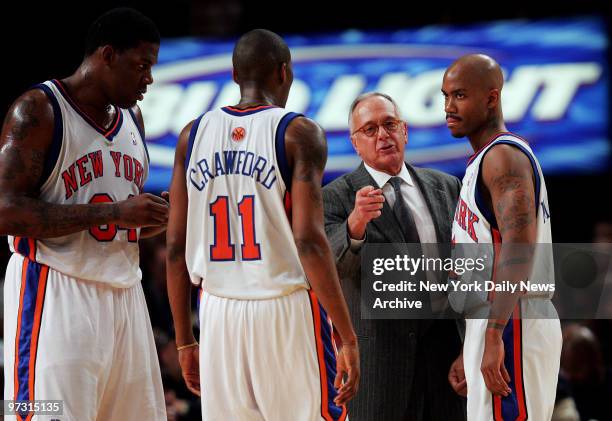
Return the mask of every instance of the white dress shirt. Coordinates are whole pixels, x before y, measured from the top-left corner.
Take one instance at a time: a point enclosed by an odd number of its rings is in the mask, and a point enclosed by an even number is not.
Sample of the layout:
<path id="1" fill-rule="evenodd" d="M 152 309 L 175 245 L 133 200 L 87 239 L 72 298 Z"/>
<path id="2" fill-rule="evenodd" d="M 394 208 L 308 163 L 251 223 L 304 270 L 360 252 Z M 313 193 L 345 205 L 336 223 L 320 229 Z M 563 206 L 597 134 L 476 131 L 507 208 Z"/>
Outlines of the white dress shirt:
<path id="1" fill-rule="evenodd" d="M 418 186 L 413 180 L 406 166 L 404 164 L 400 172 L 396 176 L 402 179 L 401 188 L 401 193 L 402 197 L 413 216 L 414 220 L 421 243 L 436 243 L 437 239 L 432 217 L 425 201 L 423 195 Z M 383 194 L 388 205 L 392 208 L 395 203 L 396 197 L 393 187 L 388 181 L 392 176 L 386 173 L 377 170 L 364 163 L 366 169 L 375 181 L 380 189 L 382 185 Z M 350 238 L 351 250 L 355 251 L 359 249 L 365 240 L 365 236 L 362 240 Z"/>

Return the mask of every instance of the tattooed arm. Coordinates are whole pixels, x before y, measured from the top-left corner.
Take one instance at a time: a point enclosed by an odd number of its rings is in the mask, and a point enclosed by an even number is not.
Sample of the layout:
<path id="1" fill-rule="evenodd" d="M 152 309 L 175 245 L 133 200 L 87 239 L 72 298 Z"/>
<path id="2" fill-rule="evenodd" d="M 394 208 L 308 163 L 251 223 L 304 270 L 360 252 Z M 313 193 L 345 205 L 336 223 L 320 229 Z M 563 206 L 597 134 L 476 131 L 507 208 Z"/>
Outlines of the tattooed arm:
<path id="1" fill-rule="evenodd" d="M 110 204 L 95 204 L 61 205 L 44 202 L 38 198 L 45 158 L 51 143 L 54 123 L 53 109 L 45 93 L 37 89 L 33 89 L 22 95 L 13 105 L 6 116 L 0 137 L 0 235 L 16 235 L 37 238 L 49 238 L 65 235 L 83 230 L 93 226 L 116 223 L 128 228 L 163 224 L 167 218 L 167 205 L 163 199 L 147 194 L 139 195 L 127 200 Z"/>
<path id="2" fill-rule="evenodd" d="M 509 145 L 497 145 L 492 148 L 483 159 L 482 179 L 485 189 L 485 198 L 491 205 L 495 215 L 502 241 L 495 268 L 495 283 L 506 282 L 516 285 L 528 278 L 531 270 L 533 253 L 536 239 L 536 213 L 534 173 L 529 158 L 517 148 Z M 491 308 L 485 336 L 485 348 L 481 368 L 487 386 L 491 392 L 505 396 L 510 392 L 508 385 L 510 379 L 503 363 L 504 349 L 502 333 L 522 293 L 517 289 L 516 293 L 504 292 L 496 292 Z"/>
<path id="3" fill-rule="evenodd" d="M 339 376 L 336 380 L 336 388 L 340 387 L 340 378 L 344 372 L 348 372 L 348 380 L 339 392 L 336 403 L 343 403 L 352 398 L 357 391 L 359 376 L 359 361 L 356 337 L 340 285 L 333 255 L 325 234 L 321 185 L 322 177 L 327 157 L 327 146 L 324 132 L 315 122 L 303 117 L 298 117 L 289 124 L 285 137 L 287 158 L 290 166 L 293 170 L 291 184 L 292 214 L 292 229 L 299 256 L 309 282 L 322 305 L 329 315 L 342 341 L 342 350 L 338 358 Z"/>

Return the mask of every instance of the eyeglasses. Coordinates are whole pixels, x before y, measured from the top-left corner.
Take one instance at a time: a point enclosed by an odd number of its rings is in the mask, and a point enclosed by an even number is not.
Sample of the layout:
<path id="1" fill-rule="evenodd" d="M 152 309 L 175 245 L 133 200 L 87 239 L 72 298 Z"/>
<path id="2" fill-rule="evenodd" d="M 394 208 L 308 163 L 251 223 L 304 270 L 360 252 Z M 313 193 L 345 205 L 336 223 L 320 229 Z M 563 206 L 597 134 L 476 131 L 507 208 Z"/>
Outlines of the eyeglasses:
<path id="1" fill-rule="evenodd" d="M 359 132 L 363 133 L 367 137 L 373 138 L 378 135 L 380 127 L 383 127 L 386 132 L 390 135 L 398 132 L 404 123 L 400 120 L 392 119 L 394 120 L 388 120 L 379 125 L 380 124 L 369 123 L 351 133 L 353 135 Z"/>

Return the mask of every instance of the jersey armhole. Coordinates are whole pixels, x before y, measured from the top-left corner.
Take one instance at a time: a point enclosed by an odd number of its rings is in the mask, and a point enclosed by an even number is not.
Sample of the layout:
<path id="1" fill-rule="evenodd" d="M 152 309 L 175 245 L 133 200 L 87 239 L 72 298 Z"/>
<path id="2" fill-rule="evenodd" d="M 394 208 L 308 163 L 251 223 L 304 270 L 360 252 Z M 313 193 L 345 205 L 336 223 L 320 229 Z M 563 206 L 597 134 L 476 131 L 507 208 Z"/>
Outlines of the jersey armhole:
<path id="1" fill-rule="evenodd" d="M 46 183 L 57 164 L 62 145 L 63 135 L 63 122 L 61 110 L 57 99 L 50 88 L 42 83 L 33 86 L 29 89 L 39 89 L 43 91 L 49 99 L 53 108 L 54 122 L 53 135 L 50 147 L 46 155 L 42 175 L 38 187 L 39 189 Z"/>
<path id="2" fill-rule="evenodd" d="M 516 142 L 509 140 L 500 140 L 493 145 L 486 151 L 484 153 L 479 164 L 478 176 L 476 181 L 475 190 L 475 201 L 478 208 L 487 221 L 489 222 L 490 226 L 497 230 L 498 226 L 493 210 L 488 207 L 484 199 L 480 187 L 482 180 L 482 166 L 486 155 L 496 144 L 507 144 L 517 148 L 529 158 L 534 176 L 535 182 L 535 200 L 536 216 L 538 215 L 539 209 L 539 200 L 541 183 L 539 171 L 534 158 L 525 147 Z"/>
<path id="3" fill-rule="evenodd" d="M 187 173 L 188 168 L 195 139 L 200 123 L 204 114 L 202 114 L 195 120 L 190 131 L 188 141 L 184 166 L 185 168 L 185 173 Z"/>
<path id="4" fill-rule="evenodd" d="M 143 132 L 134 113 L 131 108 L 127 109 L 140 135 L 145 151 L 149 165 L 150 165 L 150 157 L 145 137 Z"/>
<path id="5" fill-rule="evenodd" d="M 276 158 L 279 168 L 279 170 L 287 191 L 291 191 L 292 168 L 289 165 L 286 154 L 285 135 L 288 126 L 295 118 L 303 116 L 303 114 L 293 112 L 289 112 L 282 117 L 277 127 L 275 138 L 275 146 Z"/>

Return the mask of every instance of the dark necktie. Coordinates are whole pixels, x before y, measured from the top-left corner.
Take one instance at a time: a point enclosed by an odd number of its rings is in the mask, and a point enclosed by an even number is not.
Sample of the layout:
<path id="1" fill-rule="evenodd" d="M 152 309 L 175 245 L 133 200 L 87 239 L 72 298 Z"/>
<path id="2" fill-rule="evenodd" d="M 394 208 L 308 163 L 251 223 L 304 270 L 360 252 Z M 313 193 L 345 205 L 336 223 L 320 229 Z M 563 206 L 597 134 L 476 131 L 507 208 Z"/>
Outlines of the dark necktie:
<path id="1" fill-rule="evenodd" d="M 402 249 L 402 252 L 413 257 L 418 257 L 422 255 L 422 250 L 420 240 L 412 213 L 408 207 L 402 195 L 400 186 L 402 182 L 401 178 L 397 177 L 392 177 L 388 182 L 393 187 L 395 194 L 395 202 L 393 206 L 393 211 L 404 235 L 405 243 L 415 244 Z M 410 299 L 419 300 L 424 304 L 422 310 L 418 310 L 410 317 L 423 318 L 432 318 L 431 307 L 431 301 L 428 293 L 420 289 L 415 292 L 409 294 Z M 416 282 L 424 280 L 424 272 L 420 272 L 416 277 L 410 277 L 411 281 Z"/>
<path id="2" fill-rule="evenodd" d="M 402 196 L 401 190 L 400 188 L 402 181 L 400 177 L 391 177 L 388 182 L 393 187 L 395 194 L 395 202 L 393 207 L 393 211 L 404 234 L 405 242 L 408 243 L 420 243 L 420 239 L 417 230 L 412 213 L 408 208 Z"/>

